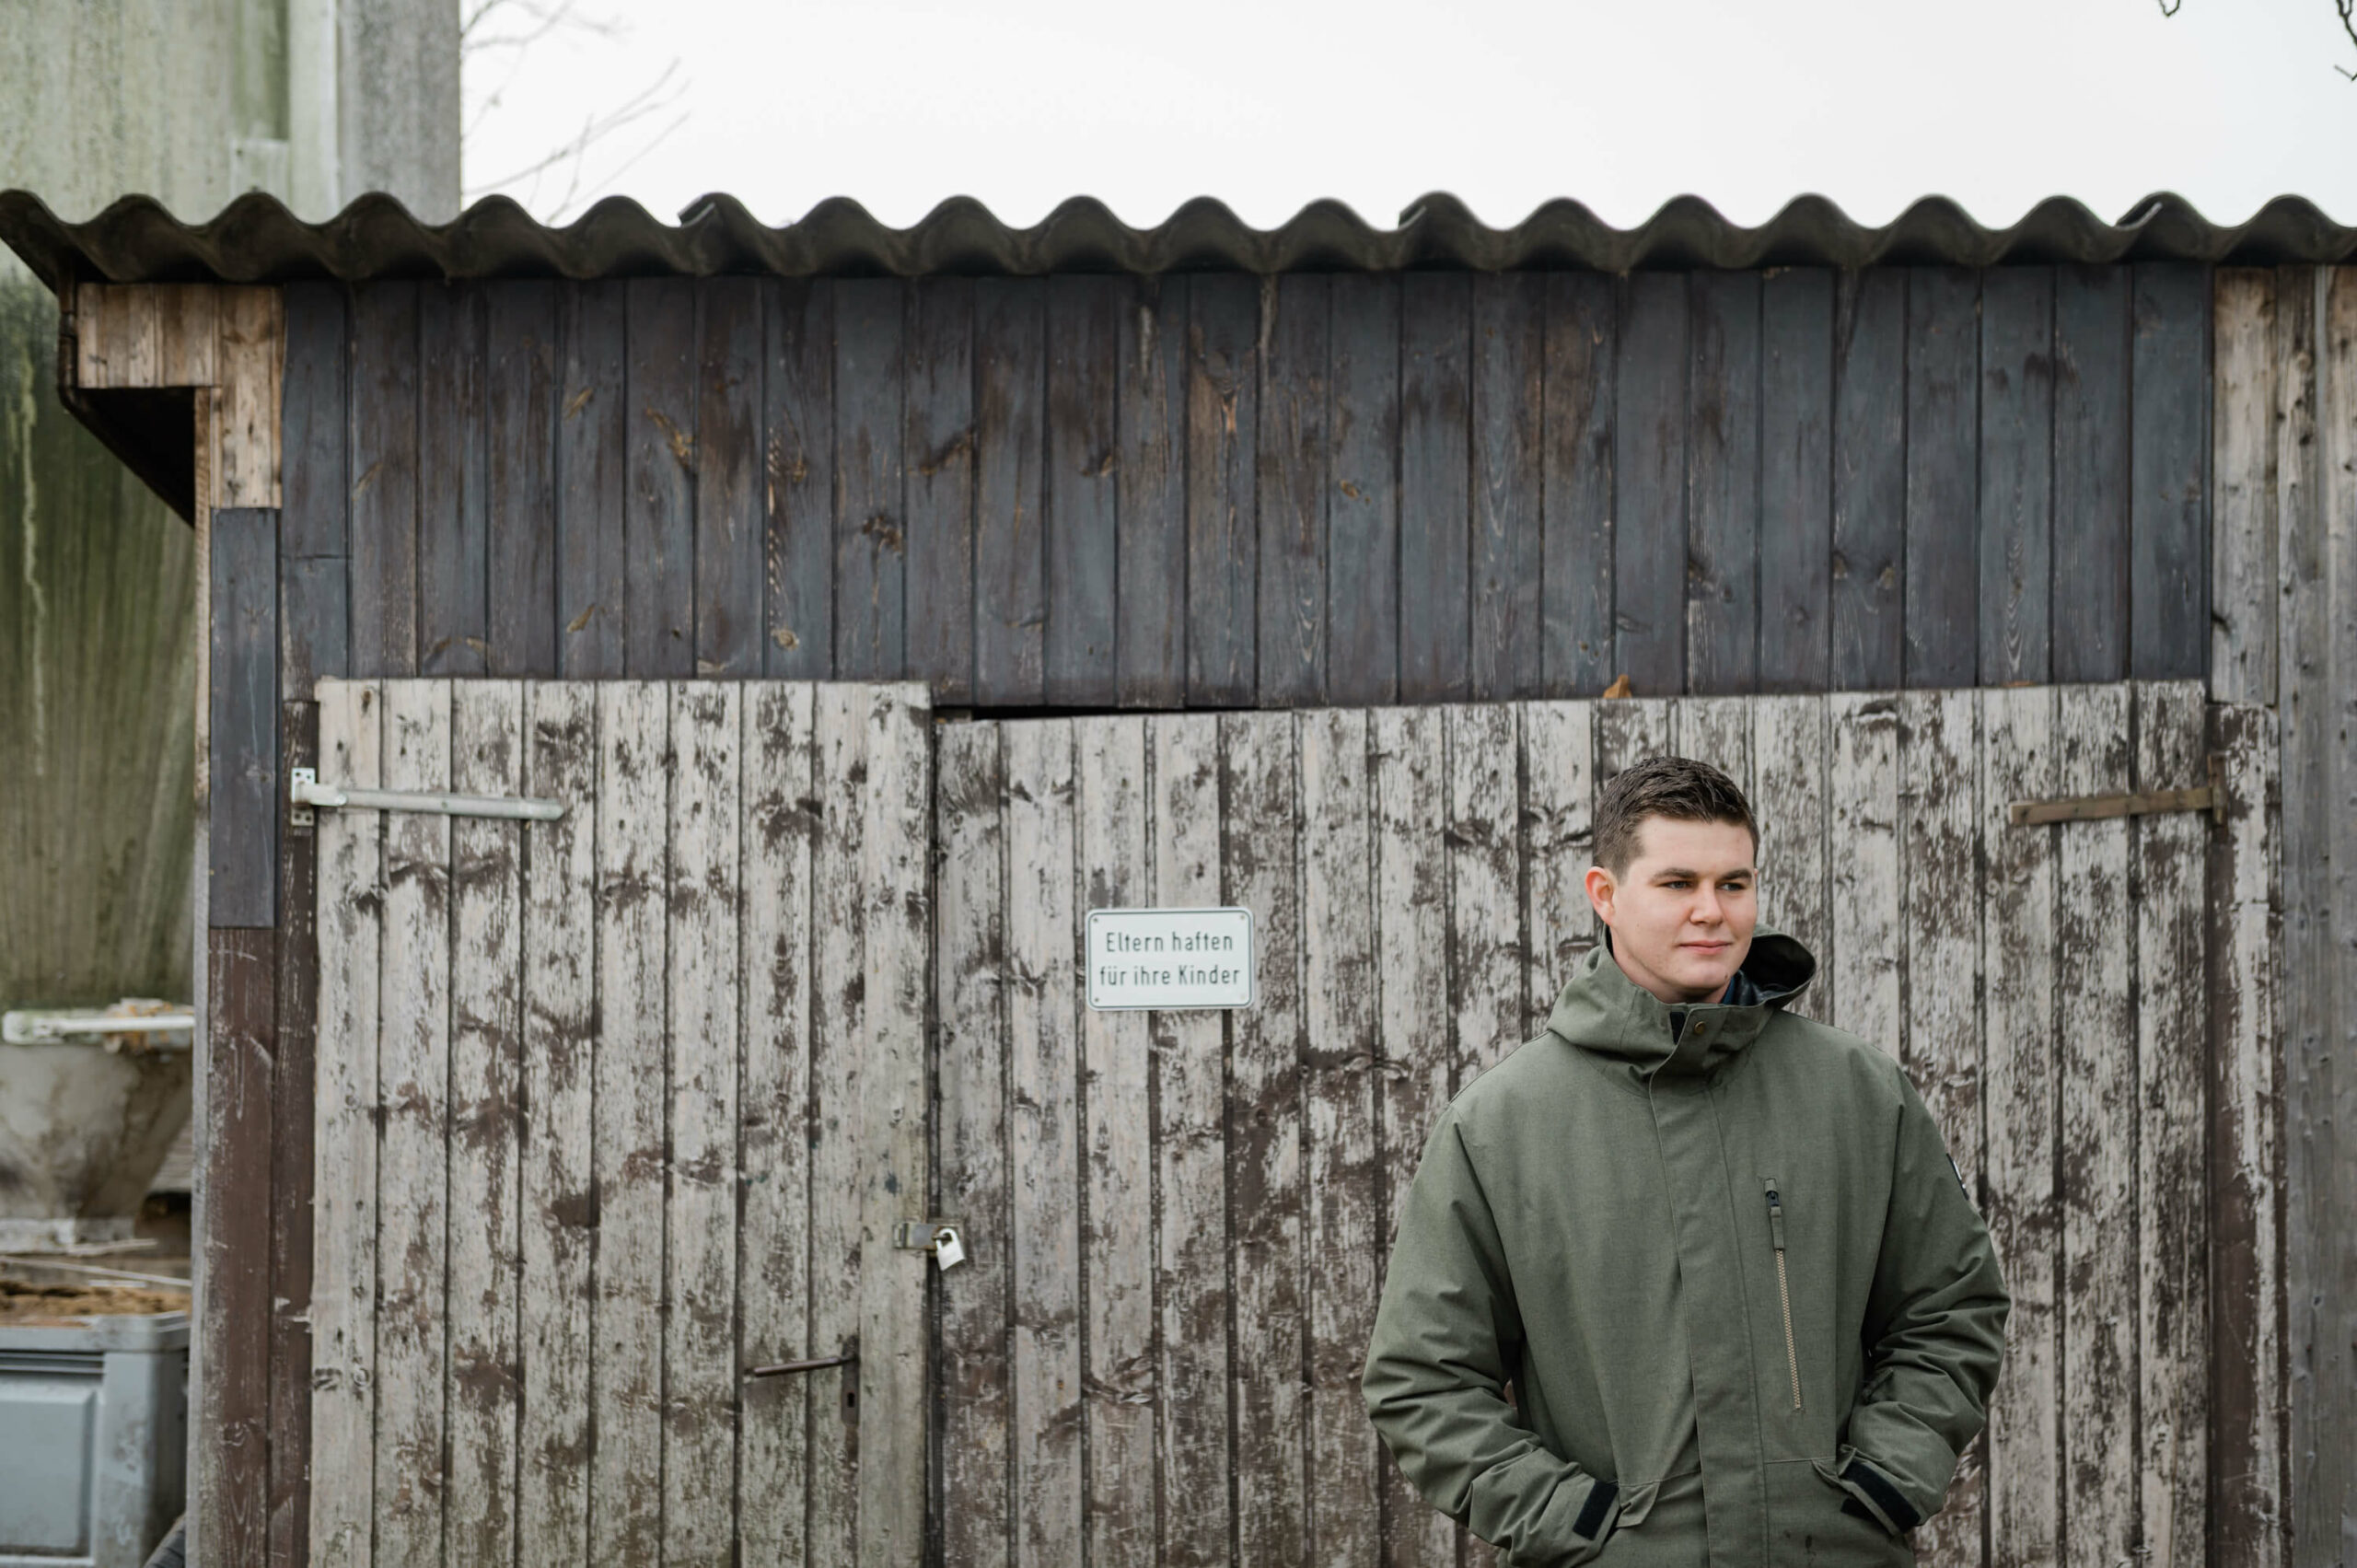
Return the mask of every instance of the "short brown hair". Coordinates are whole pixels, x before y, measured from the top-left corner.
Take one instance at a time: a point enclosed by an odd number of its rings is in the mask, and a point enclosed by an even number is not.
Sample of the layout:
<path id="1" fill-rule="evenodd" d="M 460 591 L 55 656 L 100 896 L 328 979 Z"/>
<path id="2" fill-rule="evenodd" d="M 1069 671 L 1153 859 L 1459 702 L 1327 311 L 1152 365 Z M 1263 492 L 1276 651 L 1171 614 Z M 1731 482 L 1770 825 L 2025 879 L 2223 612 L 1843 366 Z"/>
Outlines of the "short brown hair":
<path id="1" fill-rule="evenodd" d="M 1707 762 L 1685 757 L 1663 755 L 1644 758 L 1608 780 L 1598 799 L 1593 837 L 1594 863 L 1620 878 L 1637 852 L 1642 823 L 1647 817 L 1663 817 L 1677 820 L 1741 824 L 1750 834 L 1756 855 L 1759 840 L 1759 828 L 1743 791 L 1727 774 Z"/>

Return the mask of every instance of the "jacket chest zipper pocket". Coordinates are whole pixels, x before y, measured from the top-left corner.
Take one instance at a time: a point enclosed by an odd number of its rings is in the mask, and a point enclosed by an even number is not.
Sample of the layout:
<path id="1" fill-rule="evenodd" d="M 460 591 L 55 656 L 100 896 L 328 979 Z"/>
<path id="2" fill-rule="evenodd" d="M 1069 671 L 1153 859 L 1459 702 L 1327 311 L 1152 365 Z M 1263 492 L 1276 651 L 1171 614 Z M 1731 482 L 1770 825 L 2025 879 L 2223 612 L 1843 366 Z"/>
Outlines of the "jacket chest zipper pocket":
<path id="1" fill-rule="evenodd" d="M 1796 1411 L 1802 1409 L 1802 1397 L 1788 1286 L 1783 1210 L 1775 1177 L 1763 1178 L 1774 1254 L 1792 1393 L 1792 1408 Z"/>

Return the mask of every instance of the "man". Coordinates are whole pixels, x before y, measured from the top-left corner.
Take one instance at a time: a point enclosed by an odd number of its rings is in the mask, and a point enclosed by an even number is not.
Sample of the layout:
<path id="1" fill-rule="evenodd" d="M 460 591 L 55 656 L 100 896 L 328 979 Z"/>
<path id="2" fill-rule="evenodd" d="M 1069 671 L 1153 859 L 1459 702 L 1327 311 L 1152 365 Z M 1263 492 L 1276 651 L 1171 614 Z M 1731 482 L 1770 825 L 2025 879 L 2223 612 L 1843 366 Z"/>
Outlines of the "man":
<path id="1" fill-rule="evenodd" d="M 1983 1224 L 1917 1090 L 1882 1050 L 1785 1010 L 1817 970 L 1801 943 L 1756 923 L 1757 826 L 1740 789 L 1708 763 L 1659 756 L 1620 773 L 1602 792 L 1585 888 L 1606 931 L 1558 996 L 1545 1030 L 1462 1090 L 1435 1121 L 1404 1202 L 1362 1383 L 1371 1418 L 1406 1475 L 1430 1503 L 1499 1547 L 1513 1568 L 1910 1564 L 1909 1530 L 1942 1507 L 1960 1455 L 1983 1424 L 2009 1304 Z"/>

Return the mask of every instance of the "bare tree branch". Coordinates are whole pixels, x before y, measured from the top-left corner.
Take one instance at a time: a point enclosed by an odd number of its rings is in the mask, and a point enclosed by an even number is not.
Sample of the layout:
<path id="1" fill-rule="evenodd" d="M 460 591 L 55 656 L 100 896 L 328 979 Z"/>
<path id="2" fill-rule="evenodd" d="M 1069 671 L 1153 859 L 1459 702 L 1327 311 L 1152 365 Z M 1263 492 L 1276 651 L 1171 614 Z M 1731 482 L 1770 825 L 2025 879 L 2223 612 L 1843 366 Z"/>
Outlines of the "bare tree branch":
<path id="1" fill-rule="evenodd" d="M 667 122 L 586 194 L 600 192 L 686 123 L 686 110 L 675 110 L 689 88 L 676 56 L 648 84 L 616 107 L 586 114 L 578 131 L 536 159 L 494 180 L 469 183 L 466 200 L 521 186 L 520 200 L 553 221 L 582 199 L 588 155 L 631 127 L 668 115 Z M 461 146 L 476 139 L 541 43 L 559 33 L 583 34 L 610 42 L 621 42 L 630 29 L 616 17 L 583 12 L 577 0 L 467 0 L 461 21 L 461 67 L 479 76 L 489 74 L 493 62 L 504 60 L 493 87 L 467 95 L 473 99 L 461 130 Z M 566 174 L 565 189 L 552 207 L 540 207 L 542 185 L 560 170 Z"/>

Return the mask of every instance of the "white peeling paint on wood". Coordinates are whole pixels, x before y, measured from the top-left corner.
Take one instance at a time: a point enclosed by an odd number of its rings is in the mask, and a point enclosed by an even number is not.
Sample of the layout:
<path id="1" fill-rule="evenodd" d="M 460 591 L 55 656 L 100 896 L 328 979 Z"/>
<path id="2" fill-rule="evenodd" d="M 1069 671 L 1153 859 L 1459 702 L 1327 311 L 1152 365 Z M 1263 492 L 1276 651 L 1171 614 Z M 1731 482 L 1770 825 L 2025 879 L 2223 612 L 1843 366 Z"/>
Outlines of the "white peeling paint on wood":
<path id="1" fill-rule="evenodd" d="M 1072 721 L 1056 720 L 1006 729 L 1007 1021 L 1013 1102 L 1009 1145 L 1013 1212 L 1009 1239 L 1014 1265 L 1013 1434 L 1016 1561 L 1026 1563 L 1077 1561 L 1081 1551 L 1083 1408 L 1080 1353 L 1079 1156 L 1076 1120 L 1076 993 Z"/>
<path id="2" fill-rule="evenodd" d="M 668 692 L 660 684 L 614 683 L 598 687 L 597 911 L 598 991 L 593 1159 L 599 1242 L 595 1250 L 589 1487 L 591 1557 L 596 1561 L 649 1561 L 659 1557 L 661 1506 L 660 1418 L 663 1286 L 666 937 L 664 909 L 668 800 Z"/>
<path id="3" fill-rule="evenodd" d="M 669 731 L 670 792 L 668 811 L 668 864 L 661 901 L 668 926 L 665 1236 L 663 1378 L 664 1562 L 720 1566 L 731 1561 L 734 1533 L 737 1363 L 736 1298 L 739 1028 L 738 951 L 741 798 L 740 761 L 742 682 L 682 682 L 672 687 Z"/>
<path id="4" fill-rule="evenodd" d="M 1369 778 L 1370 721 L 1364 710 L 1322 710 L 1297 715 L 1303 813 L 1305 1189 L 1308 1294 L 1309 1551 L 1317 1562 L 1372 1563 L 1380 1560 L 1382 1471 L 1390 1462 L 1367 1418 L 1360 1386 L 1380 1282 L 1385 1229 L 1376 1184 L 1376 1073 L 1378 1010 Z"/>
<path id="5" fill-rule="evenodd" d="M 1402 1203 L 1432 1124 L 1453 1093 L 1447 963 L 1448 871 L 1444 836 L 1434 826 L 1442 821 L 1447 786 L 1441 709 L 1421 707 L 1380 709 L 1372 715 L 1376 762 L 1372 771 L 1378 994 L 1376 1027 L 1381 1070 L 1378 1116 L 1383 1194 L 1382 1237 L 1387 1262 Z M 1464 1528 L 1423 1501 L 1387 1456 L 1383 1468 L 1387 1539 L 1384 1562 L 1405 1568 L 1455 1568 Z M 1579 774 L 1588 772 L 1586 708 L 1550 705 L 1538 729 L 1553 743 L 1575 728 Z M 1578 830 L 1557 812 L 1541 819 L 1561 832 Z M 1578 931 L 1584 936 L 1593 920 L 1582 894 Z M 1576 722 L 1562 723 L 1566 710 L 1579 714 Z M 1584 818 L 1587 803 L 1582 791 L 1578 811 Z M 1584 867 L 1585 843 L 1577 850 Z"/>
<path id="6" fill-rule="evenodd" d="M 1838 693 L 1827 698 L 1831 746 L 1829 842 L 1841 850 L 1829 855 L 1832 885 L 1832 961 L 1829 1022 L 1896 1055 L 1903 1040 L 1900 981 L 1904 953 L 1901 912 L 1903 895 L 1898 836 L 1899 796 L 1898 699 L 1889 693 Z"/>
<path id="7" fill-rule="evenodd" d="M 595 1248 L 594 1116 L 598 739 L 595 691 L 586 684 L 535 683 L 525 690 L 523 794 L 568 803 L 563 819 L 523 825 L 527 877 L 522 921 L 522 1126 L 519 1137 L 519 1434 L 517 1447 L 517 1561 L 526 1568 L 565 1568 L 587 1554 L 592 1260 Z"/>
<path id="8" fill-rule="evenodd" d="M 1297 778 L 1293 714 L 1224 714 L 1219 733 L 1225 772 L 1222 854 L 1224 901 L 1255 911 L 1258 1005 L 1227 1015 L 1230 1035 L 1227 1118 L 1235 1350 L 1232 1373 L 1238 1549 L 1244 1560 L 1291 1562 L 1303 1558 L 1306 1488 L 1302 1379 L 1305 1323 L 1300 1094 L 1301 1007 Z"/>
<path id="9" fill-rule="evenodd" d="M 382 1002 L 378 1089 L 383 1124 L 378 1138 L 379 1193 L 399 1197 L 380 1203 L 377 1317 L 376 1561 L 386 1568 L 440 1563 L 443 1529 L 449 1038 L 449 819 L 395 812 L 384 818 L 384 933 L 378 980 Z M 444 791 L 450 787 L 450 688 L 439 681 L 395 680 L 384 683 L 384 784 L 388 789 Z"/>
<path id="10" fill-rule="evenodd" d="M 1109 1568 L 1152 1568 L 1155 1558 L 1155 1487 L 1152 1106 L 1149 1094 L 1150 1016 L 1142 1011 L 1082 1011 L 1079 1021 L 1081 1098 L 1085 1107 L 1083 1272 L 1088 1283 L 1084 1376 L 1088 1478 L 1086 1521 L 1087 1561 Z M 1080 923 L 1089 909 L 1150 906 L 1151 855 L 1147 831 L 1146 720 L 1141 716 L 1074 720 L 1079 881 L 1074 908 Z"/>
<path id="11" fill-rule="evenodd" d="M 1976 927 L 1980 839 L 1979 692 L 1968 691 L 1909 691 L 1899 696 L 1899 845 L 1904 860 L 1903 899 L 1905 1035 L 1900 1057 L 1968 1184 L 1977 1186 L 1985 1164 L 1980 1131 L 1983 1023 L 1980 1006 L 1981 937 Z M 1927 1521 L 1916 1537 L 1917 1556 L 1927 1568 L 1972 1568 L 1983 1561 L 1985 1432 L 1961 1457 L 1945 1511 Z"/>
<path id="12" fill-rule="evenodd" d="M 2204 1129 L 2196 1109 L 2204 1105 L 2208 1009 L 2198 977 L 2205 976 L 2205 818 L 2194 813 L 2159 813 L 2136 819 L 2133 854 L 2137 994 L 2136 1104 L 2138 1306 L 2138 1446 L 2144 1557 L 2151 1568 L 2200 1568 L 2207 1552 L 2208 1274 Z M 2205 729 L 2201 688 L 2192 681 L 2136 686 L 2135 766 L 2138 788 L 2187 787 L 2205 777 Z"/>
<path id="13" fill-rule="evenodd" d="M 1987 1124 L 1985 1212 L 2011 1300 L 2003 1371 L 1991 1400 L 1986 1444 L 1991 1528 L 2004 1562 L 2052 1562 L 2060 1540 L 2061 1339 L 2060 1209 L 2055 1191 L 2059 1043 L 2056 1035 L 2056 827 L 2010 828 L 2005 818 L 2008 800 L 2052 797 L 2057 790 L 2056 691 L 2049 688 L 1985 692 L 1980 825 L 1987 868 L 1979 913 L 1987 977 L 1985 1085 Z M 2116 1033 L 2099 1047 L 2122 1051 L 2126 1039 Z"/>
<path id="14" fill-rule="evenodd" d="M 1796 1014 L 1821 1021 L 1828 1019 L 1833 951 L 1828 833 L 1829 761 L 1824 698 L 1811 695 L 1751 698 L 1754 708 L 1754 812 L 1761 831 L 1759 861 L 1760 912 L 1765 922 L 1800 939 L 1818 958 L 1817 977 L 1792 1007 Z"/>
<path id="15" fill-rule="evenodd" d="M 449 1428 L 447 1556 L 452 1562 L 507 1562 L 515 1556 L 519 1357 L 517 1194 L 520 1052 L 522 822 L 458 818 L 447 826 L 451 847 L 451 998 L 448 1154 L 450 1225 L 448 1243 L 444 1397 Z M 484 679 L 452 686 L 451 788 L 481 796 L 522 795 L 523 699 L 519 682 Z"/>
<path id="16" fill-rule="evenodd" d="M 2121 914 L 2135 903 L 2130 820 L 2109 819 L 2012 830 L 2052 834 L 2056 868 L 2056 925 L 2049 973 L 2055 990 L 2061 1114 L 2060 1165 L 2061 1272 L 2057 1303 L 2061 1330 L 2061 1437 L 2068 1468 L 2056 1488 L 2073 1555 L 2084 1544 L 2106 1561 L 2123 1561 L 2143 1539 L 2135 1475 L 2137 1249 L 2130 1242 L 2135 1229 L 2137 1156 L 2134 929 Z M 2056 692 L 2054 795 L 2115 794 L 2138 786 L 2132 764 L 2129 688 L 2069 686 Z"/>
<path id="17" fill-rule="evenodd" d="M 1597 923 L 1585 890 L 1585 875 L 1592 862 L 1594 726 L 1592 703 L 1532 703 L 1522 707 L 1524 815 L 1522 854 L 1525 865 L 1527 951 L 1527 1017 L 1533 1031 L 1542 1026 L 1561 989 L 1596 939 Z M 1378 752 L 1388 755 L 1378 728 Z M 1387 887 L 1384 902 L 1388 907 L 1392 890 Z"/>
<path id="18" fill-rule="evenodd" d="M 905 683 L 865 688 L 867 760 L 863 809 L 869 824 L 860 880 L 866 893 L 865 973 L 866 1005 L 861 1105 L 862 1210 L 858 1568 L 899 1568 L 923 1552 L 927 1488 L 929 1254 L 889 1246 L 892 1225 L 927 1217 L 931 1131 L 926 1032 L 931 993 L 932 865 L 927 831 L 933 786 L 928 699 L 923 686 Z"/>
<path id="19" fill-rule="evenodd" d="M 314 1160 L 310 1562 L 319 1568 L 367 1568 L 374 1559 L 375 1313 L 377 1295 L 378 971 L 384 906 L 380 821 L 374 813 L 327 813 L 318 822 L 319 984 Z M 319 766 L 356 784 L 382 786 L 382 690 L 374 682 L 328 682 L 319 691 Z"/>
<path id="20" fill-rule="evenodd" d="M 1158 1531 L 1164 1568 L 1211 1568 L 1229 1562 L 1231 1454 L 1226 1220 L 1225 1013 L 1189 1012 L 1151 1015 L 1155 1154 L 1160 1220 L 1155 1251 L 1161 1309 L 1156 1422 L 1163 1508 Z M 1220 721 L 1209 714 L 1170 715 L 1149 719 L 1153 900 L 1164 907 L 1212 907 L 1223 902 Z"/>
<path id="21" fill-rule="evenodd" d="M 943 1421 L 939 1433 L 944 1496 L 958 1502 L 942 1515 L 945 1561 L 1003 1568 L 1009 1560 L 1008 1451 L 1011 1434 L 1008 1313 L 1013 1237 L 1009 1209 L 1008 1110 L 1005 1100 L 1006 1048 L 1002 1008 L 1005 923 L 1002 731 L 996 725 L 948 724 L 939 731 L 935 840 L 939 861 L 935 892 L 936 1071 L 941 1210 L 964 1223 L 968 1262 L 940 1277 Z"/>

